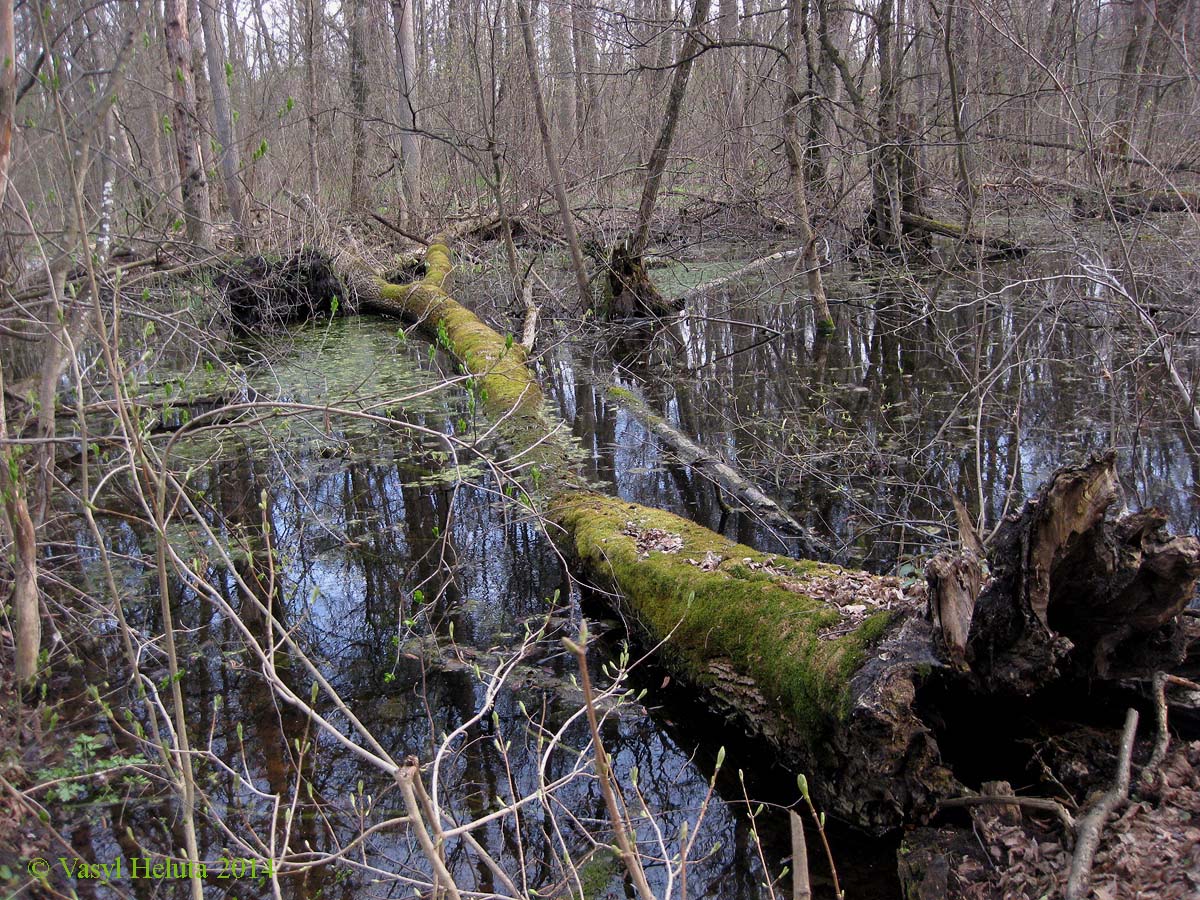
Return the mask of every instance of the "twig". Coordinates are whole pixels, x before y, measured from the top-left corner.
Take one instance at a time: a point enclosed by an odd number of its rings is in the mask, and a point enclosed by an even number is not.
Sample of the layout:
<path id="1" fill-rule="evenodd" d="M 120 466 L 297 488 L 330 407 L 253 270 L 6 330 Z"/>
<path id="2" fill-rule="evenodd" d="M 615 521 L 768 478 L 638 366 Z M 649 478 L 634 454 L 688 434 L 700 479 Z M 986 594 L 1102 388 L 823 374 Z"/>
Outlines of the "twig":
<path id="1" fill-rule="evenodd" d="M 806 776 L 800 773 L 797 777 L 797 783 L 803 798 L 813 818 L 818 830 L 830 869 L 835 897 L 839 900 L 843 900 L 844 894 L 840 886 L 838 874 L 831 847 L 825 829 L 825 813 L 818 813 L 812 801 Z"/>
<path id="2" fill-rule="evenodd" d="M 441 856 L 441 846 L 435 846 L 431 838 L 414 789 L 414 782 L 419 776 L 419 764 L 416 758 L 409 756 L 396 774 L 396 780 L 401 791 L 408 816 L 412 823 L 412 829 L 415 834 L 424 854 L 434 870 L 435 882 L 434 897 L 440 896 L 437 886 L 443 886 L 451 900 L 462 900 L 459 891 Z"/>
<path id="3" fill-rule="evenodd" d="M 942 809 L 989 805 L 1014 805 L 1054 814 L 1060 821 L 1071 836 L 1075 834 L 1077 823 L 1071 813 L 1058 801 L 1046 798 L 1014 796 L 968 796 L 943 800 L 938 803 L 938 808 Z"/>
<path id="4" fill-rule="evenodd" d="M 401 236 L 427 247 L 432 243 L 429 240 L 416 235 L 402 228 L 384 217 L 372 212 L 367 214 L 372 218 Z"/>
<path id="5" fill-rule="evenodd" d="M 614 838 L 622 860 L 642 900 L 654 900 L 654 895 L 649 886 L 640 860 L 629 837 L 624 820 L 619 809 L 617 797 L 613 788 L 610 763 L 601 739 L 586 656 L 587 633 L 586 622 L 577 642 L 564 638 L 563 643 L 577 658 L 580 670 L 580 682 L 583 693 L 588 723 L 595 751 L 598 782 L 614 832 Z"/>
<path id="6" fill-rule="evenodd" d="M 807 850 L 802 819 L 795 811 L 789 810 L 792 850 L 792 866 L 793 900 L 809 900 L 812 896 L 807 857 Z"/>
<path id="7" fill-rule="evenodd" d="M 1116 807 L 1127 798 L 1129 793 L 1131 760 L 1138 721 L 1138 712 L 1130 707 L 1127 713 L 1119 752 L 1116 782 L 1080 819 L 1077 831 L 1077 840 L 1065 896 L 1067 900 L 1084 900 L 1090 890 L 1091 870 L 1095 853 L 1098 847 L 1103 827 Z"/>

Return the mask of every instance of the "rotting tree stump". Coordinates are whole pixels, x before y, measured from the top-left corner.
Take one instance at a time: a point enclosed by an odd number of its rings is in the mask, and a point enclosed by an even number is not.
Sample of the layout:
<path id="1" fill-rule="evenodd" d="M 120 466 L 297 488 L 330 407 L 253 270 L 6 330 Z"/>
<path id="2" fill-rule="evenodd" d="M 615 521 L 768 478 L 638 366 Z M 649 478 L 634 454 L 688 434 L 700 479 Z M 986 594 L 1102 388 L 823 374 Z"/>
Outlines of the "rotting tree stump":
<path id="1" fill-rule="evenodd" d="M 602 311 L 604 319 L 615 320 L 670 316 L 679 312 L 683 306 L 682 300 L 669 300 L 663 297 L 648 276 L 643 257 L 634 254 L 627 243 L 619 243 L 612 248 L 607 265 L 605 299 Z"/>

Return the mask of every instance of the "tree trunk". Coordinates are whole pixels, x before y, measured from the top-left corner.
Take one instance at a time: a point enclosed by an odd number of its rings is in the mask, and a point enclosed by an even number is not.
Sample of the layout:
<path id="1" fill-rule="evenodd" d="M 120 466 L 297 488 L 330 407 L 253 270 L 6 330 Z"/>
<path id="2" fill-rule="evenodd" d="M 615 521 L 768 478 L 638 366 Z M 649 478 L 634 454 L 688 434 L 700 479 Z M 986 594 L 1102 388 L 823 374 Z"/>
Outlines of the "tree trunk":
<path id="1" fill-rule="evenodd" d="M 595 36 L 595 22 L 592 0 L 568 0 L 571 6 L 572 28 L 572 41 L 575 57 L 575 103 L 579 145 L 582 152 L 590 148 L 589 134 L 594 134 L 598 128 L 595 119 L 597 113 L 596 104 L 597 92 L 596 83 L 598 63 Z"/>
<path id="2" fill-rule="evenodd" d="M 350 203 L 352 210 L 359 212 L 367 207 L 364 170 L 367 142 L 366 120 L 369 91 L 367 72 L 366 34 L 368 11 L 365 0 L 350 0 L 342 6 L 346 11 L 349 40 L 349 89 L 351 104 L 351 174 Z"/>
<path id="3" fill-rule="evenodd" d="M 554 69 L 551 81 L 551 96 L 558 123 L 558 134 L 565 147 L 569 147 L 576 142 L 578 130 L 574 70 L 569 33 L 569 22 L 565 20 L 566 12 L 561 6 L 548 4 L 547 13 L 551 59 Z"/>
<path id="4" fill-rule="evenodd" d="M 210 146 L 211 136 L 208 127 L 210 121 L 211 95 L 206 69 L 202 30 L 199 12 L 199 0 L 187 0 L 188 10 L 188 38 L 191 49 L 191 63 L 196 95 L 196 117 L 199 158 L 207 181 L 209 172 L 213 169 Z M 216 209 L 210 205 L 207 218 L 211 222 Z M 213 203 L 213 189 L 209 182 L 209 202 Z"/>
<path id="5" fill-rule="evenodd" d="M 234 223 L 237 242 L 241 245 L 254 243 L 250 234 L 247 199 L 240 180 L 240 153 L 233 124 L 230 97 L 230 79 L 227 75 L 224 41 L 214 0 L 200 0 L 200 15 L 205 41 L 209 80 L 212 87 L 214 128 L 219 144 L 219 160 L 226 199 Z"/>
<path id="6" fill-rule="evenodd" d="M 708 15 L 711 0 L 695 0 L 689 28 L 676 63 L 659 135 L 647 165 L 647 172 L 639 205 L 637 222 L 629 248 L 631 257 L 640 260 L 648 244 L 654 211 L 686 92 L 694 57 L 701 47 L 695 34 Z"/>
<path id="7" fill-rule="evenodd" d="M 321 45 L 321 11 L 324 5 L 316 0 L 306 0 L 305 5 L 304 39 L 305 67 L 306 106 L 308 129 L 308 172 L 309 192 L 313 203 L 320 203 L 320 172 L 317 152 L 318 138 L 318 91 L 317 72 L 318 68 L 316 55 Z"/>
<path id="8" fill-rule="evenodd" d="M 192 55 L 188 29 L 187 6 L 185 0 L 166 0 L 165 10 L 166 14 L 165 24 L 168 58 L 170 62 L 173 100 L 172 118 L 181 185 L 187 236 L 191 242 L 203 248 L 212 247 L 209 188 L 200 153 L 200 132 L 197 114 L 197 103 L 192 68 Z"/>
<path id="9" fill-rule="evenodd" d="M 0 211 L 2 211 L 7 192 L 13 144 L 16 90 L 16 60 L 13 0 L 0 0 L 0 67 Z"/>
<path id="10" fill-rule="evenodd" d="M 3 366 L 0 362 L 0 493 L 3 497 L 7 524 L 12 542 L 14 570 L 12 592 L 8 601 L 11 605 L 13 617 L 13 637 L 15 653 L 14 672 L 16 684 L 22 689 L 26 688 L 36 675 L 41 641 L 41 629 L 37 574 L 36 533 L 26 498 L 19 460 L 8 440 Z M 0 43 L 4 42 L 4 12 L 0 10 Z M 5 3 L 8 13 L 13 9 L 10 3 Z M 0 167 L 0 178 L 7 173 Z"/>
<path id="11" fill-rule="evenodd" d="M 534 38 L 528 0 L 517 0 L 517 7 L 532 95 L 544 153 L 568 246 L 582 310 L 590 308 L 592 304 L 590 285 L 572 212 L 566 192 L 564 180 L 558 157 L 558 152 L 547 114 L 541 88 L 537 62 L 537 51 Z"/>
<path id="12" fill-rule="evenodd" d="M 723 142 L 727 150 L 728 162 L 734 173 L 739 175 L 745 161 L 745 143 L 743 131 L 745 117 L 739 72 L 741 67 L 735 63 L 741 49 L 731 48 L 720 55 L 729 59 L 720 59 L 719 75 L 725 115 L 725 132 Z M 722 41 L 734 42 L 739 38 L 738 0 L 720 0 L 719 36 Z"/>
<path id="13" fill-rule="evenodd" d="M 890 251 L 899 249 L 901 234 L 898 160 L 895 145 L 898 80 L 894 64 L 893 47 L 895 0 L 881 0 L 875 17 L 876 27 L 877 59 L 879 86 L 879 102 L 877 111 L 875 143 L 871 156 L 873 198 L 870 227 L 872 242 L 877 248 Z"/>
<path id="14" fill-rule="evenodd" d="M 415 31 L 413 5 L 416 0 L 392 0 L 393 24 L 399 82 L 398 110 L 399 114 L 402 174 L 400 188 L 402 223 L 411 228 L 417 228 L 423 213 L 420 190 L 421 146 L 417 128 L 416 110 L 418 105 Z"/>
<path id="15" fill-rule="evenodd" d="M 808 207 L 804 155 L 800 145 L 798 115 L 800 100 L 800 81 L 799 55 L 805 49 L 801 40 L 802 9 L 799 0 L 790 0 L 788 7 L 788 53 L 785 63 L 785 85 L 783 122 L 784 142 L 797 218 L 797 228 L 804 252 L 803 258 L 818 331 L 829 334 L 835 329 L 825 290 L 821 270 L 821 261 L 816 249 L 816 238 L 812 230 Z"/>

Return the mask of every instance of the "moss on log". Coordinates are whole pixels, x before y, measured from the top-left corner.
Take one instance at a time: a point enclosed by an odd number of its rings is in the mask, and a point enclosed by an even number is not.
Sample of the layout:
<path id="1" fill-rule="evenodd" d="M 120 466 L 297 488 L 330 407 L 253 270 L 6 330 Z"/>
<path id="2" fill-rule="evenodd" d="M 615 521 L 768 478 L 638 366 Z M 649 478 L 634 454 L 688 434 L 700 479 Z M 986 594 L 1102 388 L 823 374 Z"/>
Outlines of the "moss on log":
<path id="1" fill-rule="evenodd" d="M 564 449 L 559 441 L 546 441 L 557 429 L 544 413 L 544 396 L 529 366 L 527 350 L 512 337 L 503 337 L 449 295 L 453 268 L 448 246 L 435 241 L 425 251 L 425 275 L 421 280 L 405 285 L 394 284 L 377 277 L 360 275 L 353 280 L 360 310 L 414 322 L 424 335 L 454 356 L 477 381 L 481 407 L 492 421 L 502 423 L 502 435 L 515 452 L 535 446 L 535 453 L 524 458 L 534 463 L 562 463 Z"/>
<path id="2" fill-rule="evenodd" d="M 975 244 L 987 251 L 993 258 L 1015 258 L 1029 253 L 1029 248 L 1018 245 L 1006 240 L 990 236 L 985 237 L 965 230 L 958 225 L 910 212 L 903 212 L 900 217 L 905 233 L 932 234 L 953 238 L 962 242 Z"/>
<path id="3" fill-rule="evenodd" d="M 547 411 L 522 347 L 496 333 L 449 296 L 450 254 L 443 244 L 433 244 L 426 253 L 426 276 L 416 284 L 398 286 L 374 277 L 348 276 L 362 309 L 413 321 L 459 359 L 484 389 L 483 405 L 500 436 L 519 457 L 545 466 L 540 508 L 551 536 L 586 579 L 599 587 L 653 645 L 668 668 L 698 687 L 698 700 L 773 743 L 783 764 L 811 774 L 825 809 L 850 822 L 876 831 L 930 816 L 939 802 L 962 788 L 943 760 L 931 725 L 917 713 L 931 696 L 942 700 L 932 720 L 947 728 L 964 711 L 954 703 L 975 704 L 1015 689 L 1028 695 L 1073 673 L 1104 680 L 1149 671 L 1181 657 L 1180 615 L 1200 575 L 1200 541 L 1160 534 L 1161 517 L 1143 513 L 1106 524 L 1104 515 L 1115 480 L 1111 459 L 1062 470 L 1001 528 L 989 559 L 994 578 L 979 598 L 957 597 L 950 629 L 944 578 L 960 576 L 956 566 L 933 566 L 927 573 L 931 600 L 938 605 L 940 626 L 936 635 L 923 600 L 901 590 L 898 580 L 815 562 L 766 555 L 671 514 L 584 490 L 559 421 Z M 972 576 L 956 587 L 973 595 L 979 584 Z"/>
<path id="4" fill-rule="evenodd" d="M 922 817 L 956 784 L 927 729 L 911 710 L 918 683 L 941 663 L 929 655 L 928 627 L 921 615 L 921 604 L 903 597 L 896 581 L 823 563 L 787 559 L 758 552 L 675 515 L 603 495 L 575 491 L 552 496 L 545 508 L 552 536 L 592 581 L 614 593 L 622 610 L 659 651 L 666 666 L 701 689 L 705 703 L 775 745 L 784 764 L 816 775 L 823 804 L 833 813 L 868 828 L 889 828 L 911 815 Z"/>
<path id="5" fill-rule="evenodd" d="M 848 678 L 862 662 L 864 649 L 883 633 L 894 614 L 882 609 L 854 624 L 850 630 L 821 639 L 822 632 L 836 632 L 845 620 L 838 608 L 806 593 L 806 587 L 838 576 L 843 571 L 833 565 L 771 556 L 734 542 L 674 514 L 590 492 L 566 492 L 551 499 L 545 511 L 550 521 L 559 527 L 560 542 L 593 575 L 620 591 L 626 603 L 653 640 L 671 639 L 663 651 L 699 684 L 709 680 L 708 662 L 725 659 L 754 680 L 758 688 L 811 735 L 848 712 Z M 669 542 L 667 550 L 651 549 L 655 536 Z"/>

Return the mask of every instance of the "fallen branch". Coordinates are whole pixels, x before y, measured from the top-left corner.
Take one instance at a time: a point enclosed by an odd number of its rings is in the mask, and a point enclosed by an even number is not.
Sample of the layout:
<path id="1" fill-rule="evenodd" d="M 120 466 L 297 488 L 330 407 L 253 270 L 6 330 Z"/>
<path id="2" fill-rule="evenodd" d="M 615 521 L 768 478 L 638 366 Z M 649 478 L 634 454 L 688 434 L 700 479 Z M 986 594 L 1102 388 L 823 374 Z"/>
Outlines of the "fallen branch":
<path id="1" fill-rule="evenodd" d="M 717 455 L 701 446 L 677 428 L 653 412 L 642 398 L 629 388 L 610 385 L 606 394 L 642 422 L 659 440 L 672 449 L 682 463 L 697 470 L 741 501 L 745 508 L 770 528 L 796 539 L 802 556 L 810 558 L 833 559 L 833 551 L 809 529 L 804 527 L 774 501 Z"/>
<path id="2" fill-rule="evenodd" d="M 726 275 L 703 283 L 685 291 L 680 298 L 685 301 L 689 301 L 718 289 L 728 283 L 758 272 L 776 263 L 802 256 L 804 252 L 803 247 L 791 250 L 781 251 L 758 258 Z"/>
<path id="3" fill-rule="evenodd" d="M 1073 214 L 1082 218 L 1098 218 L 1111 213 L 1121 219 L 1152 213 L 1195 212 L 1200 209 L 1200 194 L 1194 191 L 1179 189 L 1169 189 L 1155 190 L 1148 189 L 1122 192 L 1076 191 L 1074 197 Z"/>
<path id="4" fill-rule="evenodd" d="M 1091 872 L 1094 856 L 1099 844 L 1103 827 L 1118 805 L 1126 800 L 1129 794 L 1131 761 L 1138 720 L 1137 710 L 1130 708 L 1127 713 L 1119 751 L 1116 781 L 1112 788 L 1092 807 L 1081 817 L 1076 833 L 1076 844 L 1065 896 L 1066 900 L 1084 900 L 1090 891 Z"/>
<path id="5" fill-rule="evenodd" d="M 1076 834 L 1077 824 L 1075 819 L 1065 806 L 1059 802 L 1048 798 L 1028 797 L 1013 795 L 996 796 L 972 795 L 943 800 L 938 803 L 938 809 L 964 808 L 993 805 L 1013 805 L 1055 815 L 1062 824 L 1067 834 L 1072 836 Z"/>

